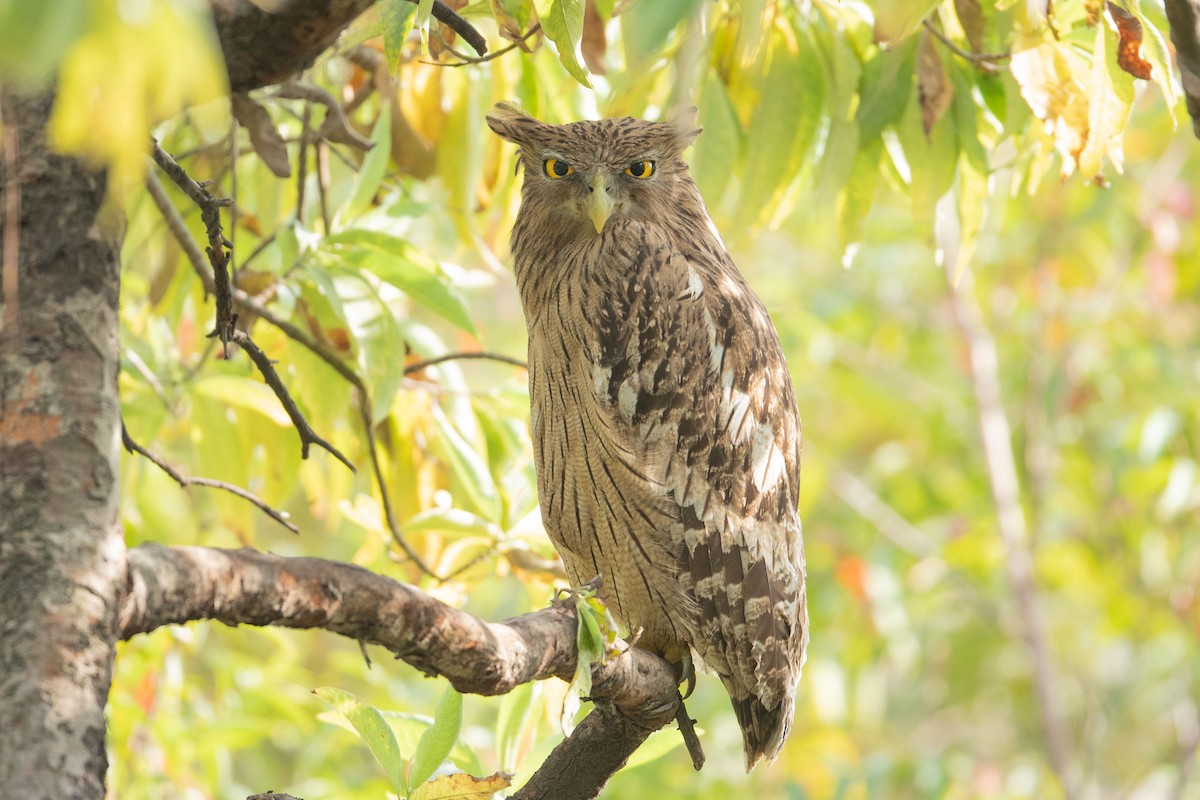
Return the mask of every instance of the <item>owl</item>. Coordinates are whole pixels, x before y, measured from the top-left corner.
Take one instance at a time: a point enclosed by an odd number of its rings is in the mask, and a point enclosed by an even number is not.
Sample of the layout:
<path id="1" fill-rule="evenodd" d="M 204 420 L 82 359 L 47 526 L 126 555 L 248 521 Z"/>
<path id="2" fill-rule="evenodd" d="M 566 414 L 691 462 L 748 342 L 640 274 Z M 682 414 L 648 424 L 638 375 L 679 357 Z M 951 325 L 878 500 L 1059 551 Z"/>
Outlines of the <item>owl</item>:
<path id="1" fill-rule="evenodd" d="M 801 433 L 793 390 L 777 334 L 765 309 L 727 253 L 681 155 L 698 135 L 694 108 L 664 123 L 625 118 L 554 125 L 541 122 L 511 104 L 498 104 L 486 117 L 491 130 L 517 146 L 524 171 L 520 208 L 511 237 L 515 276 L 527 325 L 532 437 L 542 518 L 573 582 L 603 578 L 602 595 L 619 623 L 636 636 L 636 646 L 653 651 L 687 672 L 697 663 L 717 673 L 727 690 L 743 734 L 747 771 L 762 758 L 775 759 L 789 732 L 808 636 L 803 545 L 797 507 Z"/>

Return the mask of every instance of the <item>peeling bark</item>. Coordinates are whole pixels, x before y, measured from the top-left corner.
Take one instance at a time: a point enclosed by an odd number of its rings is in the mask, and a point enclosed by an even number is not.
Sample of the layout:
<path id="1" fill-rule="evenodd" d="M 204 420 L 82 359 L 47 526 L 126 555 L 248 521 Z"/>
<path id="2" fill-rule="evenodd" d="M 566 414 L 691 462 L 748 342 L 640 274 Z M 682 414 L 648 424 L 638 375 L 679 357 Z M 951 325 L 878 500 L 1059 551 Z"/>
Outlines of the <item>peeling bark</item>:
<path id="1" fill-rule="evenodd" d="M 117 511 L 119 408 L 116 388 L 118 332 L 118 248 L 99 222 L 106 175 L 48 151 L 43 131 L 52 97 L 6 96 L 5 121 L 18 129 L 19 156 L 16 181 L 0 176 L 6 192 L 21 192 L 17 297 L 5 297 L 7 315 L 0 339 L 0 785 L 8 798 L 102 798 L 106 766 L 104 710 L 110 685 L 115 644 L 117 587 L 126 567 Z"/>

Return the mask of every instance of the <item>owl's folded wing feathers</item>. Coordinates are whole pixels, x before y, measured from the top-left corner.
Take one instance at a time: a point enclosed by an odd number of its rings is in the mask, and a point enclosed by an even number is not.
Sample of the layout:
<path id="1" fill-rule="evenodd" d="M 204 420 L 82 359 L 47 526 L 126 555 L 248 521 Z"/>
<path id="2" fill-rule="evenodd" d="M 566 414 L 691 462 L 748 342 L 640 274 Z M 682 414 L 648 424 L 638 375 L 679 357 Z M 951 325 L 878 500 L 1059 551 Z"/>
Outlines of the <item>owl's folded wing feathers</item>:
<path id="1" fill-rule="evenodd" d="M 612 420 L 608 430 L 638 469 L 676 504 L 681 524 L 672 533 L 681 583 L 697 598 L 696 651 L 724 680 L 747 735 L 747 760 L 774 756 L 791 722 L 792 694 L 803 658 L 807 624 L 803 593 L 803 560 L 797 504 L 800 430 L 791 383 L 776 334 L 761 302 L 754 296 L 722 250 L 677 251 L 663 230 L 634 221 L 608 227 L 596 245 L 601 249 L 595 283 L 610 282 L 586 302 L 586 321 L 594 327 L 590 354 L 595 403 Z"/>

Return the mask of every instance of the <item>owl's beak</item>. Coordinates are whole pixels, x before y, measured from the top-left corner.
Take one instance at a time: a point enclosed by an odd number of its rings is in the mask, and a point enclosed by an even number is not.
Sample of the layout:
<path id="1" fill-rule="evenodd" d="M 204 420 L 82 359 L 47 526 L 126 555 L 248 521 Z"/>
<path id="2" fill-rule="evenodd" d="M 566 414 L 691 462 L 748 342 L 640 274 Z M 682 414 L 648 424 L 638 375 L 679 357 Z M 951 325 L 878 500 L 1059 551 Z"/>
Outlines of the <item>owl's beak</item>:
<path id="1" fill-rule="evenodd" d="M 611 214 L 613 207 L 612 197 L 609 191 L 610 185 L 608 176 L 602 171 L 597 171 L 590 182 L 587 204 L 589 213 L 598 234 L 602 231 L 605 223 Z"/>

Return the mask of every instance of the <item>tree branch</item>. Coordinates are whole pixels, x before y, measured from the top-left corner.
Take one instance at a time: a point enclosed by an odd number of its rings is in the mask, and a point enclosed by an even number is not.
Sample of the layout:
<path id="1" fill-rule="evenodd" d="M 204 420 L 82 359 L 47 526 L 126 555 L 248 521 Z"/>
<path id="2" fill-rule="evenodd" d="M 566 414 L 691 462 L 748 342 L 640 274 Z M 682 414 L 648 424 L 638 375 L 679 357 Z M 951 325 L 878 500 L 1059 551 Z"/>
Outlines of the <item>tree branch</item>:
<path id="1" fill-rule="evenodd" d="M 215 335 L 226 345 L 232 339 L 236 322 L 232 309 L 231 284 L 228 270 L 231 244 L 223 235 L 220 217 L 220 209 L 232 205 L 232 200 L 215 198 L 205 187 L 190 177 L 187 172 L 154 140 L 152 154 L 155 162 L 188 197 L 199 207 L 209 242 L 207 256 L 213 270 L 213 282 L 216 300 L 216 322 L 214 330 L 210 335 Z"/>
<path id="2" fill-rule="evenodd" d="M 521 368 L 528 368 L 527 363 L 523 360 L 501 354 L 482 351 L 480 352 L 456 352 L 426 359 L 406 365 L 403 372 L 404 376 L 410 375 L 441 363 L 457 360 L 490 360 Z"/>
<path id="3" fill-rule="evenodd" d="M 210 0 L 216 31 L 226 64 L 232 92 L 246 91 L 287 80 L 312 65 L 318 56 L 331 46 L 345 27 L 373 4 L 374 0 L 260 0 L 257 4 L 246 0 Z M 487 52 L 486 40 L 477 30 L 441 0 L 435 0 L 432 10 L 432 17 L 456 32 L 481 56 Z"/>
<path id="4" fill-rule="evenodd" d="M 976 53 L 964 50 L 959 47 L 936 26 L 928 17 L 923 22 L 924 27 L 954 54 L 978 66 L 993 68 L 1000 62 L 1008 60 L 1012 57 L 1011 52 L 983 53 Z"/>
<path id="5" fill-rule="evenodd" d="M 355 640 L 380 645 L 425 674 L 445 676 L 459 692 L 487 695 L 503 694 L 526 682 L 553 677 L 571 680 L 576 664 L 576 619 L 573 599 L 556 601 L 551 607 L 498 623 L 490 623 L 434 599 L 415 588 L 352 565 L 312 558 L 283 558 L 248 549 L 226 550 L 195 547 L 166 547 L 150 544 L 128 550 L 128 582 L 119 607 L 119 637 L 125 640 L 167 625 L 211 618 L 232 626 L 241 624 L 327 630 Z M 646 651 L 632 647 L 618 657 L 593 666 L 592 697 L 597 707 L 550 756 L 517 798 L 595 798 L 609 778 L 649 734 L 671 722 L 679 703 L 675 671 L 667 662 Z"/>
<path id="6" fill-rule="evenodd" d="M 133 440 L 122 422 L 122 443 L 127 451 L 141 455 L 157 466 L 183 488 L 195 485 L 225 490 L 252 503 L 269 516 L 294 533 L 299 533 L 299 529 L 287 519 L 287 514 L 271 507 L 255 495 L 233 484 L 223 481 L 205 478 L 184 476 L 152 452 L 147 450 Z"/>
<path id="7" fill-rule="evenodd" d="M 1021 502 L 1019 481 L 1013 449 L 1011 428 L 1002 401 L 997 347 L 972 292 L 972 279 L 968 271 L 957 278 L 954 274 L 956 259 L 947 258 L 945 262 L 955 319 L 969 355 L 972 383 L 978 409 L 978 417 L 987 471 L 997 515 L 997 523 L 1003 544 L 1007 576 L 1016 599 L 1027 649 L 1034 668 L 1034 683 L 1051 765 L 1061 784 L 1066 800 L 1072 800 L 1078 795 L 1068 737 L 1061 708 L 1036 585 L 1026 517 Z"/>

